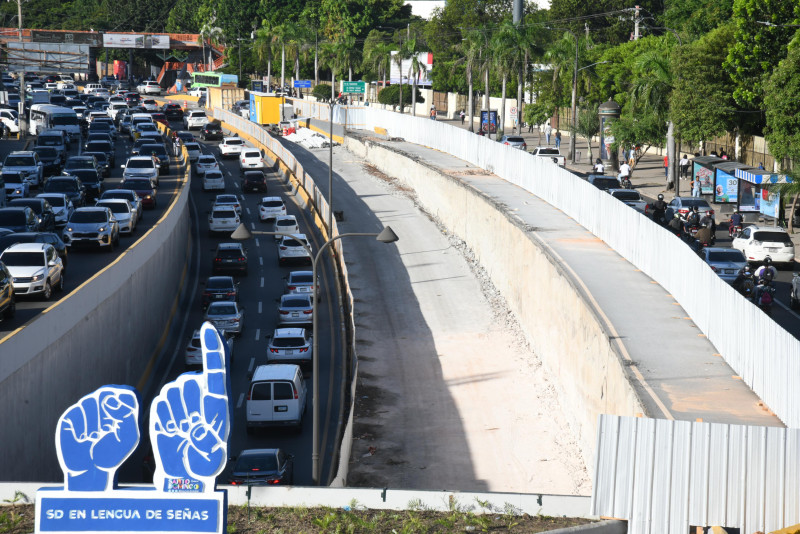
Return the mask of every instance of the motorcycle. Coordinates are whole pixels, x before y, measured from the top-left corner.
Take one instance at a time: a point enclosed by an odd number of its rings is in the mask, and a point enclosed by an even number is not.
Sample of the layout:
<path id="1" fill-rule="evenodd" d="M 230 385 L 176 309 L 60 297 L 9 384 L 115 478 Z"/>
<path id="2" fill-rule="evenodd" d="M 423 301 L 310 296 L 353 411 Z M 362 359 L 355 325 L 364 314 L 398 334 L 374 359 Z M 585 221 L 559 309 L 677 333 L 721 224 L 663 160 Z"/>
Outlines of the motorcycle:
<path id="1" fill-rule="evenodd" d="M 740 281 L 738 278 L 734 284 L 734 288 L 744 297 L 749 300 L 752 300 L 755 289 L 755 282 L 754 277 L 752 273 L 740 273 L 741 277 L 742 277 Z"/>
<path id="2" fill-rule="evenodd" d="M 758 294 L 758 302 L 755 303 L 761 310 L 769 315 L 771 313 L 772 305 L 774 301 L 775 287 L 771 285 L 761 285 Z"/>
<path id="3" fill-rule="evenodd" d="M 790 308 L 793 310 L 800 308 L 800 273 L 793 273 L 793 277 L 791 282 L 790 299 Z"/>
<path id="4" fill-rule="evenodd" d="M 621 180 L 621 184 L 623 189 L 632 189 L 632 184 L 629 176 L 623 176 Z"/>
<path id="5" fill-rule="evenodd" d="M 729 238 L 733 238 L 741 233 L 743 229 L 742 224 L 734 226 L 733 225 L 729 225 Z"/>

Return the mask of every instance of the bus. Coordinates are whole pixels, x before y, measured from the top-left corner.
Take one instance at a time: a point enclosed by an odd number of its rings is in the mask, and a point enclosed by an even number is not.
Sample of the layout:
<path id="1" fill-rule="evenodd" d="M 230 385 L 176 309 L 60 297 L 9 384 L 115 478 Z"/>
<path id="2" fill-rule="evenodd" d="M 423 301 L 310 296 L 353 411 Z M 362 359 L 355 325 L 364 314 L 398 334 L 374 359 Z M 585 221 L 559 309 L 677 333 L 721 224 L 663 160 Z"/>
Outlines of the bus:
<path id="1" fill-rule="evenodd" d="M 205 87 L 219 87 L 224 84 L 231 84 L 238 85 L 238 76 L 233 74 L 226 74 L 214 72 L 194 72 L 191 74 L 192 80 L 192 88 Z"/>
<path id="2" fill-rule="evenodd" d="M 63 130 L 67 135 L 69 140 L 80 139 L 81 131 L 78 119 L 77 114 L 73 109 L 49 104 L 35 104 L 30 108 L 29 131 L 30 135 L 36 135 L 45 130 L 50 129 Z"/>

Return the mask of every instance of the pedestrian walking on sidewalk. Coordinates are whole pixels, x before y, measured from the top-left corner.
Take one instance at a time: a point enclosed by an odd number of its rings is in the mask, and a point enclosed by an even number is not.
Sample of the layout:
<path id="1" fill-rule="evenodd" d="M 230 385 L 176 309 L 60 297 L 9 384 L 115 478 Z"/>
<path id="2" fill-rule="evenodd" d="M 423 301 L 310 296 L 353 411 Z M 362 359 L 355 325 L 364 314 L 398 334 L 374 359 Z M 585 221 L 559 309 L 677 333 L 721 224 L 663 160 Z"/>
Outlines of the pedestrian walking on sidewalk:
<path id="1" fill-rule="evenodd" d="M 561 134 L 560 130 L 556 129 L 555 138 L 555 146 L 557 149 L 560 148 L 561 140 Z"/>
<path id="2" fill-rule="evenodd" d="M 664 164 L 663 162 L 665 173 L 665 178 L 668 178 L 669 160 L 668 156 L 664 156 Z"/>
<path id="3" fill-rule="evenodd" d="M 461 110 L 459 114 L 461 120 L 461 124 L 463 125 L 465 121 L 465 114 L 464 110 Z"/>
<path id="4" fill-rule="evenodd" d="M 434 106 L 432 106 L 430 112 L 430 119 L 435 121 L 436 119 L 436 110 Z"/>
<path id="5" fill-rule="evenodd" d="M 680 174 L 680 178 L 684 178 L 688 177 L 689 171 L 689 162 L 688 158 L 685 153 L 682 158 L 679 162 Z"/>
<path id="6" fill-rule="evenodd" d="M 549 123 L 547 123 L 544 128 L 544 132 L 546 137 L 547 144 L 550 145 L 552 130 L 552 128 Z"/>
<path id="7" fill-rule="evenodd" d="M 696 178 L 692 183 L 692 196 L 695 197 L 700 197 L 700 181 Z"/>

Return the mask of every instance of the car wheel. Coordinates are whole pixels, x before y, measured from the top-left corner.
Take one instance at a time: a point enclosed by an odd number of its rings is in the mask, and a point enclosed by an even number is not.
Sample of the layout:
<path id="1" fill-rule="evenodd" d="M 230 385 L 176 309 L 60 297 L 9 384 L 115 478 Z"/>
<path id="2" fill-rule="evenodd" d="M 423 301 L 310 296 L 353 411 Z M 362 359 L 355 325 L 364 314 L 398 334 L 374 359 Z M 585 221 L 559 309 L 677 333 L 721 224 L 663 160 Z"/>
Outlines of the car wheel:
<path id="1" fill-rule="evenodd" d="M 47 280 L 44 289 L 42 296 L 43 300 L 47 301 L 51 299 L 52 295 L 52 288 L 51 284 L 49 280 Z"/>

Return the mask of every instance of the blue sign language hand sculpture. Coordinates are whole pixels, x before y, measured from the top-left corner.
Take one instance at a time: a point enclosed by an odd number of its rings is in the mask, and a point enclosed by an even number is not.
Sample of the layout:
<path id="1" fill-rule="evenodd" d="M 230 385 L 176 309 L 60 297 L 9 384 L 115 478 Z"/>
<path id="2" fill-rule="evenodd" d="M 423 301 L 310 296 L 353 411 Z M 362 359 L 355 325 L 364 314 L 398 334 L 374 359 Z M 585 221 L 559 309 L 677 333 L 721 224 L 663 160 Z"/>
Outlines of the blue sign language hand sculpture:
<path id="1" fill-rule="evenodd" d="M 184 373 L 171 383 L 165 385 L 152 403 L 150 415 L 150 437 L 156 459 L 156 466 L 153 481 L 157 491 L 174 492 L 210 492 L 214 490 L 214 478 L 224 469 L 227 459 L 227 443 L 230 427 L 228 396 L 228 382 L 226 374 L 226 344 L 211 323 L 206 323 L 202 326 L 200 335 L 203 358 L 203 370 L 199 373 Z"/>
<path id="2" fill-rule="evenodd" d="M 73 491 L 103 491 L 112 489 L 116 482 L 116 471 L 135 449 L 140 439 L 139 422 L 139 395 L 133 387 L 117 386 L 102 386 L 83 398 L 64 412 L 59 420 L 56 433 L 56 448 L 60 465 L 65 476 L 66 489 Z"/>

